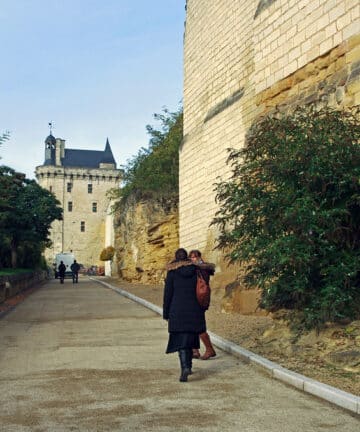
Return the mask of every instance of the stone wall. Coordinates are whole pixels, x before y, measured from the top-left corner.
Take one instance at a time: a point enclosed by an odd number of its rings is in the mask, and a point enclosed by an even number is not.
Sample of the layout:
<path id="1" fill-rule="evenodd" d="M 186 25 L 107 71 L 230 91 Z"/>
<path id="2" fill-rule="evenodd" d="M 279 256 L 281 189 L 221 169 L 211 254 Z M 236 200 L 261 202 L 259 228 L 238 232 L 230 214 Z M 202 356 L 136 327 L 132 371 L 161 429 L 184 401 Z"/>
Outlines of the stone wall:
<path id="1" fill-rule="evenodd" d="M 115 230 L 115 258 L 114 262 L 118 276 L 130 282 L 137 282 L 147 284 L 162 284 L 165 276 L 165 267 L 167 263 L 173 259 L 174 253 L 178 247 L 178 210 L 177 205 L 168 203 L 165 205 L 154 201 L 138 202 L 134 201 L 118 211 L 115 216 L 114 220 Z"/>
<path id="2" fill-rule="evenodd" d="M 14 296 L 23 290 L 27 289 L 35 285 L 35 284 L 39 284 L 46 280 L 48 276 L 46 271 L 29 271 L 28 273 L 16 274 L 17 275 L 0 276 L 0 303 L 4 301 L 10 297 Z"/>
<path id="3" fill-rule="evenodd" d="M 180 154 L 180 169 L 179 228 L 180 246 L 187 248 L 198 248 L 205 252 L 206 259 L 217 264 L 217 271 L 213 283 L 214 289 L 223 287 L 236 278 L 240 269 L 226 266 L 220 253 L 213 248 L 217 233 L 210 223 L 218 209 L 215 199 L 214 185 L 219 175 L 225 180 L 230 173 L 226 164 L 227 148 L 238 148 L 243 146 L 247 130 L 256 119 L 277 107 L 285 110 L 304 103 L 314 103 L 341 107 L 360 105 L 360 3 L 356 0 L 268 0 L 235 2 L 231 0 L 220 0 L 214 3 L 203 0 L 187 0 L 187 12 L 184 42 L 184 139 Z"/>

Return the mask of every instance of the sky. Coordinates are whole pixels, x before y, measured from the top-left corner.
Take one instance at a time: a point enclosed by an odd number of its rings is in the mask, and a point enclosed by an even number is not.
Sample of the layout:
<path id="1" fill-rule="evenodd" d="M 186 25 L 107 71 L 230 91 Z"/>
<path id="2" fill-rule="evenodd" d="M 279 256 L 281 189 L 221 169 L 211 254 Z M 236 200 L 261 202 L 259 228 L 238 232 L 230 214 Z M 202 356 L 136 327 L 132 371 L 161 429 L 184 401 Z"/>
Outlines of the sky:
<path id="1" fill-rule="evenodd" d="M 44 163 L 45 146 L 44 141 L 49 133 L 49 122 L 53 123 L 53 136 L 65 139 L 65 148 L 103 150 L 108 137 L 118 167 L 124 164 L 136 154 L 141 147 L 147 147 L 149 139 L 145 125 L 160 126 L 153 118 L 154 113 L 160 113 L 165 107 L 172 111 L 177 111 L 182 101 L 183 67 L 183 39 L 185 15 L 185 0 L 0 0 L 0 43 L 2 56 L 0 71 L 0 135 L 9 130 L 11 138 L 0 146 L 0 163 L 26 174 L 27 178 L 34 178 L 35 167 Z"/>

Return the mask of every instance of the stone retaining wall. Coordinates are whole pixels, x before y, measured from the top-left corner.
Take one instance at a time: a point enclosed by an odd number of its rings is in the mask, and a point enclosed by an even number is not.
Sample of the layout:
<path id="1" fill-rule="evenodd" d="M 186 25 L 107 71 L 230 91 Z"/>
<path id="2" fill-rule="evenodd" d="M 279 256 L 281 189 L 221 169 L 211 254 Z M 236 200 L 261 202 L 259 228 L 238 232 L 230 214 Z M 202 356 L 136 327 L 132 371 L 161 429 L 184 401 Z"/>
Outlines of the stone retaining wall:
<path id="1" fill-rule="evenodd" d="M 16 275 L 0 276 L 0 303 L 6 300 L 6 299 L 15 295 L 21 291 L 29 288 L 38 283 L 44 281 L 47 277 L 47 271 L 29 271 L 28 273 L 24 273 Z"/>
<path id="2" fill-rule="evenodd" d="M 223 287 L 235 279 L 241 270 L 235 266 L 228 266 L 220 252 L 213 248 L 219 233 L 210 224 L 218 210 L 214 186 L 220 177 L 225 181 L 231 173 L 226 161 L 229 148 L 242 148 L 248 129 L 259 117 L 275 109 L 290 110 L 299 105 L 314 103 L 319 106 L 328 106 L 338 108 L 359 106 L 360 102 L 360 5 L 358 0 L 268 0 L 235 2 L 231 0 L 221 0 L 214 2 L 203 0 L 187 0 L 187 11 L 184 41 L 184 137 L 180 152 L 179 183 L 179 242 L 181 247 L 201 249 L 207 260 L 216 263 L 216 274 L 213 280 L 213 288 Z"/>

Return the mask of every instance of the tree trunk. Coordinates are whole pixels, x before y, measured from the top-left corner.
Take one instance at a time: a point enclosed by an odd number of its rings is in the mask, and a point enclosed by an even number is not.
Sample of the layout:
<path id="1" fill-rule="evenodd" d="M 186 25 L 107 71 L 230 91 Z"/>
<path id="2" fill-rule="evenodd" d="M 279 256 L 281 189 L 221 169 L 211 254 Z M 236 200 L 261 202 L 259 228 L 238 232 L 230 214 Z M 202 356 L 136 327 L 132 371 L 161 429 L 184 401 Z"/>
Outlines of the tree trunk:
<path id="1" fill-rule="evenodd" d="M 15 241 L 11 241 L 11 246 L 10 244 L 11 250 L 11 264 L 12 268 L 16 268 L 17 266 L 17 245 Z"/>

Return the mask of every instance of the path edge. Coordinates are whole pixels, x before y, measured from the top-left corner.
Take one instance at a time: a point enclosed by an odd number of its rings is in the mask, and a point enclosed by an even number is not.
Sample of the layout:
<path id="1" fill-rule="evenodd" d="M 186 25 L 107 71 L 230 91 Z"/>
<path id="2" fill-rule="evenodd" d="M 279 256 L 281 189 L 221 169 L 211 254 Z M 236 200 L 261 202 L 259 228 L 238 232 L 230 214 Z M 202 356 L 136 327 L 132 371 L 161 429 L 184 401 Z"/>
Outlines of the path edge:
<path id="1" fill-rule="evenodd" d="M 253 365 L 262 369 L 275 379 L 281 381 L 306 393 L 310 394 L 354 413 L 360 415 L 360 397 L 312 379 L 298 373 L 289 370 L 263 357 L 243 348 L 240 346 L 209 331 L 211 338 L 213 344 L 224 351 L 233 355 L 239 358 L 244 362 Z M 134 301 L 162 316 L 162 308 L 135 295 L 125 290 L 114 286 L 104 281 L 90 277 L 90 279 L 99 283 L 116 292 L 121 295 Z"/>

